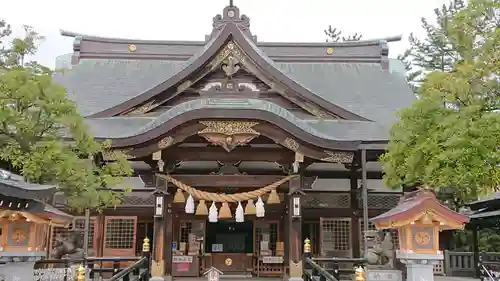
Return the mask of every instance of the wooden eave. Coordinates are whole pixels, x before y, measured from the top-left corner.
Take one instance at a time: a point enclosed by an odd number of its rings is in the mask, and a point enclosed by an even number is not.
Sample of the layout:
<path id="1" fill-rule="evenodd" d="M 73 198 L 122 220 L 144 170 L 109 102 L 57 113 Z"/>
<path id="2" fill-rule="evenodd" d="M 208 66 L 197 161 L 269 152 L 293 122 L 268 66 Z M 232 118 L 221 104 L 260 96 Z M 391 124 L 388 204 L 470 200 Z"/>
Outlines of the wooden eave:
<path id="1" fill-rule="evenodd" d="M 444 206 L 433 196 L 425 196 L 419 197 L 417 194 L 417 198 L 413 198 L 399 203 L 396 207 L 383 214 L 371 219 L 371 220 L 375 225 L 391 227 L 393 225 L 405 225 L 421 218 L 426 213 L 444 225 L 442 226 L 452 226 L 460 224 L 462 225 L 468 222 L 469 218 L 466 216 L 458 213 Z M 419 192 L 429 192 L 427 191 L 416 191 Z"/>
<path id="2" fill-rule="evenodd" d="M 238 109 L 203 108 L 199 109 L 193 109 L 185 112 L 144 133 L 126 138 L 111 139 L 113 147 L 129 147 L 140 146 L 155 139 L 159 139 L 164 136 L 169 134 L 175 128 L 192 121 L 212 119 L 227 120 L 240 120 L 242 121 L 255 120 L 266 122 L 276 126 L 280 129 L 267 132 L 259 132 L 263 135 L 273 139 L 279 134 L 278 130 L 283 131 L 295 137 L 303 142 L 312 144 L 319 147 L 334 150 L 357 151 L 362 141 L 348 141 L 325 139 L 311 134 L 301 129 L 289 121 L 275 114 L 269 112 L 251 109 Z"/>
<path id="3" fill-rule="evenodd" d="M 207 41 L 186 41 L 164 40 L 144 40 L 125 38 L 118 38 L 94 36 L 61 30 L 60 35 L 75 38 L 73 60 L 75 64 L 81 59 L 93 59 L 97 58 L 112 59 L 131 59 L 176 60 L 187 60 L 195 54 L 196 50 L 206 45 Z M 366 40 L 343 42 L 257 42 L 257 46 L 264 51 L 274 62 L 371 62 L 380 63 L 383 57 L 387 55 L 387 43 L 401 41 L 401 36 L 393 36 L 391 37 L 379 38 Z M 339 49 L 361 48 L 362 47 L 375 47 L 369 51 L 342 52 L 338 53 Z M 183 52 L 171 52 L 170 47 L 183 48 Z M 138 51 L 132 52 L 127 50 L 129 45 L 135 45 Z M 290 48 L 297 50 L 297 53 L 289 54 Z M 328 48 L 335 50 L 332 54 L 327 53 Z M 321 49 L 321 53 L 316 51 Z M 161 47 L 159 51 L 157 47 Z"/>
<path id="4" fill-rule="evenodd" d="M 249 58 L 263 70 L 264 74 L 276 83 L 281 85 L 287 92 L 299 94 L 299 96 L 316 104 L 333 114 L 343 119 L 366 121 L 371 121 L 361 116 L 353 113 L 341 107 L 327 101 L 303 87 L 281 72 L 272 65 L 255 50 L 250 44 L 245 36 L 236 23 L 228 22 L 224 27 L 206 50 L 182 70 L 155 87 L 125 102 L 90 116 L 94 118 L 101 117 L 110 117 L 120 115 L 125 113 L 140 105 L 148 103 L 152 98 L 159 99 L 161 104 L 176 96 L 178 92 L 176 94 L 166 93 L 167 90 L 186 81 L 190 76 L 203 67 L 231 40 L 235 42 Z"/>

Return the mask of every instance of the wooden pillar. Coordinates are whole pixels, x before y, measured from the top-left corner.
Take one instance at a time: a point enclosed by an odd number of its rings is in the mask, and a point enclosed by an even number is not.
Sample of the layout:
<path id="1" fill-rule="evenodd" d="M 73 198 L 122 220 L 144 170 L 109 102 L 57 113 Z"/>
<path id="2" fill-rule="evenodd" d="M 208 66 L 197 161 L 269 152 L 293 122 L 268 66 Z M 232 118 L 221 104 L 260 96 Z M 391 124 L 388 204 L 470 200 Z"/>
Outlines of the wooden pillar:
<path id="1" fill-rule="evenodd" d="M 288 247 L 289 271 L 289 275 L 291 279 L 296 278 L 302 278 L 302 243 L 301 238 L 302 222 L 301 217 L 302 209 L 299 214 L 300 215 L 294 214 L 294 208 L 296 207 L 297 199 L 295 198 L 299 198 L 299 206 L 301 209 L 301 200 L 300 195 L 302 184 L 302 179 L 300 176 L 295 178 L 290 181 L 290 191 L 288 205 L 289 206 L 288 211 L 289 236 Z"/>
<path id="2" fill-rule="evenodd" d="M 366 150 L 364 147 L 361 151 L 361 159 L 362 193 L 362 197 L 363 219 L 364 223 L 363 228 L 363 232 L 365 233 L 369 230 L 368 225 L 368 197 L 367 174 L 367 161 Z M 367 236 L 363 234 L 364 246 L 364 252 L 366 253 L 368 249 Z"/>
<path id="3" fill-rule="evenodd" d="M 479 237 L 478 233 L 479 231 L 479 227 L 477 224 L 473 223 L 472 227 L 473 227 L 472 231 L 473 235 L 473 256 L 475 272 L 475 277 L 478 278 L 480 277 L 480 268 L 479 264 L 480 260 L 479 251 Z"/>
<path id="4" fill-rule="evenodd" d="M 105 227 L 106 229 L 105 220 L 105 215 L 100 213 L 99 213 L 96 220 L 96 225 L 94 226 L 98 229 L 95 232 L 96 237 L 95 241 L 96 245 L 95 250 L 96 248 L 96 256 L 101 257 L 102 257 L 104 253 L 105 233 Z"/>
<path id="5" fill-rule="evenodd" d="M 284 264 L 287 268 L 289 265 L 289 237 L 288 233 L 290 232 L 289 227 L 289 220 L 288 218 L 290 210 L 289 202 L 289 198 L 288 194 L 285 194 L 284 198 L 285 206 L 283 214 L 283 224 L 282 222 L 283 236 L 282 234 L 284 245 Z"/>
<path id="6" fill-rule="evenodd" d="M 165 275 L 165 280 L 172 280 L 172 255 L 173 227 L 172 202 L 172 196 L 170 193 L 166 193 L 164 199 L 165 209 L 165 214 L 163 220 L 164 225 L 163 234 L 164 243 L 163 244 L 163 252 Z"/>
<path id="7" fill-rule="evenodd" d="M 361 233 L 359 216 L 358 185 L 358 176 L 357 167 L 352 167 L 350 175 L 350 207 L 351 215 L 350 213 L 351 221 L 351 241 L 352 253 L 353 257 L 360 257 L 360 235 Z"/>
<path id="8" fill-rule="evenodd" d="M 165 275 L 164 254 L 164 222 L 165 210 L 167 207 L 165 203 L 165 199 L 166 195 L 164 191 L 158 188 L 155 194 L 155 202 L 157 197 L 163 197 L 163 212 L 162 216 L 155 215 L 159 206 L 155 205 L 155 211 L 153 237 L 152 257 L 151 270 L 151 275 L 154 277 L 162 277 Z M 154 203 L 157 204 L 157 202 Z"/>
<path id="9" fill-rule="evenodd" d="M 289 257 L 289 253 L 290 249 L 289 245 L 290 237 L 288 234 L 290 233 L 290 229 L 289 216 L 291 206 L 289 204 L 289 195 L 285 193 L 284 199 L 285 205 L 283 215 L 283 232 L 284 252 L 284 258 L 283 256 L 284 264 L 284 269 L 285 267 L 284 273 L 283 280 L 288 280 L 289 268 L 290 268 Z"/>

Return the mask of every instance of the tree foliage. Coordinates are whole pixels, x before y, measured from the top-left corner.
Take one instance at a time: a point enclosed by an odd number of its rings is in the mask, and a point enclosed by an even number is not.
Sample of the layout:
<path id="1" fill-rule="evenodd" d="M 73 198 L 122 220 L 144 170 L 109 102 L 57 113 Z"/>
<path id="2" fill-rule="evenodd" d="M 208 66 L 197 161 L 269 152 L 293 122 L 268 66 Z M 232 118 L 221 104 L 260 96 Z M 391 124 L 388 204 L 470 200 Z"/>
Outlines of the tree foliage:
<path id="1" fill-rule="evenodd" d="M 416 92 L 418 86 L 422 83 L 426 73 L 433 71 L 451 71 L 453 64 L 460 58 L 459 54 L 455 48 L 456 47 L 450 40 L 450 30 L 449 25 L 452 18 L 466 7 L 465 0 L 452 0 L 448 5 L 444 5 L 434 10 L 435 18 L 435 23 L 431 23 L 427 18 L 421 18 L 421 26 L 424 32 L 423 40 L 411 33 L 408 39 L 410 46 L 404 53 L 398 56 L 398 59 L 402 60 L 406 67 L 407 79 Z"/>
<path id="2" fill-rule="evenodd" d="M 37 47 L 42 37 L 29 26 L 24 26 L 25 36 L 21 38 L 10 38 L 10 26 L 0 20 L 0 159 L 7 162 L 30 182 L 55 185 L 67 195 L 71 206 L 78 209 L 87 208 L 97 208 L 118 204 L 121 194 L 101 188 L 121 184 L 122 176 L 131 174 L 130 164 L 122 157 L 115 162 L 94 164 L 93 157 L 107 148 L 108 143 L 99 143 L 90 135 L 82 117 L 73 102 L 67 98 L 65 89 L 52 81 L 52 71 L 34 62 L 25 62 L 26 56 L 36 53 Z"/>
<path id="3" fill-rule="evenodd" d="M 342 31 L 341 31 L 336 28 L 332 28 L 331 24 L 329 26 L 324 32 L 327 37 L 326 42 L 334 42 L 357 41 L 361 40 L 362 36 L 361 34 L 357 33 L 352 34 L 347 36 L 342 35 Z"/>
<path id="4" fill-rule="evenodd" d="M 448 53 L 450 60 L 440 57 L 450 66 L 439 65 L 432 55 L 426 65 L 433 67 L 431 72 L 427 73 L 418 91 L 419 99 L 410 107 L 399 112 L 400 121 L 392 126 L 388 152 L 380 158 L 383 165 L 384 179 L 389 186 L 400 186 L 406 184 L 422 184 L 437 188 L 447 188 L 453 191 L 455 197 L 463 201 L 471 200 L 497 189 L 500 184 L 500 99 L 500 0 L 471 0 L 467 6 L 448 17 L 443 27 L 443 36 L 440 40 L 447 43 L 447 50 L 454 50 L 454 54 Z M 436 47 L 436 52 L 444 50 Z"/>

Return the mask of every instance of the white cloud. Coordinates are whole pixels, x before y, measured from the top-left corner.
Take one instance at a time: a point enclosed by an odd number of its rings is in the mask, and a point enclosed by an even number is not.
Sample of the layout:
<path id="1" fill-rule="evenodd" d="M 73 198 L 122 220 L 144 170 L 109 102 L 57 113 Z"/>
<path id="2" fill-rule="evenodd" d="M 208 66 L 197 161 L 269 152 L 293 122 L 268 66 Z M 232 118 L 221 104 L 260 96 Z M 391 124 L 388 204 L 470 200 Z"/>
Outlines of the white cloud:
<path id="1" fill-rule="evenodd" d="M 47 38 L 36 58 L 43 63 L 53 66 L 56 55 L 71 52 L 72 39 L 59 36 L 59 29 L 99 36 L 167 40 L 204 40 L 205 35 L 211 31 L 212 18 L 228 4 L 230 0 L 145 0 L 137 1 L 99 0 L 71 1 L 53 0 L 49 1 L 25 0 L 22 4 L 28 9 L 21 9 L 15 1 L 3 2 L 0 17 L 15 25 L 24 24 L 32 25 Z M 410 32 L 420 31 L 420 16 L 433 18 L 433 9 L 449 0 L 359 0 L 355 1 L 331 0 L 288 1 L 284 0 L 234 0 L 234 4 L 239 7 L 240 11 L 251 18 L 251 31 L 258 36 L 258 41 L 280 41 L 321 42 L 325 40 L 323 31 L 329 24 L 347 32 L 361 32 L 365 39 L 385 37 L 401 34 L 406 37 Z M 391 56 L 395 56 L 406 48 L 406 42 L 390 44 Z"/>

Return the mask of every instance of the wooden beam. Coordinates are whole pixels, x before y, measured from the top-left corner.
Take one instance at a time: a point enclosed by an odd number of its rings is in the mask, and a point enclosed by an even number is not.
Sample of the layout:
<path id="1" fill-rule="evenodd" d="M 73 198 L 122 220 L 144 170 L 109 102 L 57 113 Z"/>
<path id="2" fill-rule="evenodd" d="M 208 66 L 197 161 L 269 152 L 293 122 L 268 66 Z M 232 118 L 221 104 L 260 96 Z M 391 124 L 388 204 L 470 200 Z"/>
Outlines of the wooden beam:
<path id="1" fill-rule="evenodd" d="M 186 161 L 215 161 L 217 160 L 223 162 L 250 161 L 286 162 L 293 162 L 294 153 L 286 149 L 280 148 L 244 147 L 238 147 L 229 152 L 220 147 L 177 147 L 167 152 L 169 159 L 172 159 Z"/>
<path id="2" fill-rule="evenodd" d="M 330 171 L 324 170 L 322 171 L 306 171 L 304 174 L 305 177 L 316 177 L 324 179 L 350 179 L 350 171 Z M 239 171 L 248 175 L 257 175 L 261 176 L 268 175 L 279 175 L 286 176 L 283 172 L 279 170 L 259 170 L 239 169 Z M 176 169 L 175 172 L 178 175 L 206 175 L 212 172 L 214 172 L 213 169 Z M 382 172 L 370 172 L 370 170 L 367 174 L 367 179 L 382 179 Z"/>
<path id="3" fill-rule="evenodd" d="M 330 217 L 341 218 L 350 217 L 354 209 L 348 208 L 304 208 L 302 211 L 302 215 L 303 219 L 313 219 L 321 217 Z M 369 215 L 370 219 L 371 218 L 379 215 L 389 210 L 379 209 L 369 209 Z M 361 211 L 355 211 L 355 214 L 359 217 L 363 216 Z"/>
<path id="4" fill-rule="evenodd" d="M 273 183 L 278 181 L 283 178 L 283 176 L 275 175 L 175 175 L 175 174 L 171 176 L 178 180 L 187 185 L 195 187 L 229 187 L 236 188 L 240 187 L 259 188 Z"/>

